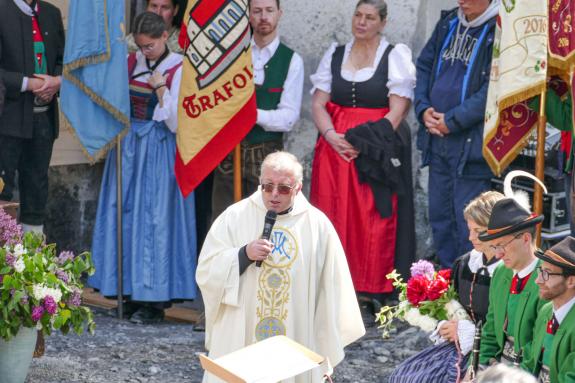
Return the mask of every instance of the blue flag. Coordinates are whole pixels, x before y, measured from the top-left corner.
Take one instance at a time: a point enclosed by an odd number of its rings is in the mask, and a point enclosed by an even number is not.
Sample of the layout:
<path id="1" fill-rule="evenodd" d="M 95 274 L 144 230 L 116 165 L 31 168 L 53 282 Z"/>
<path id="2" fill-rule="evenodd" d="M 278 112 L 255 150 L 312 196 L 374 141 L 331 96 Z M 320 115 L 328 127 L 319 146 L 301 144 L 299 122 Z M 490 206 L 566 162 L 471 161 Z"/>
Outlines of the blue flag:
<path id="1" fill-rule="evenodd" d="M 73 129 L 76 136 L 90 160 L 94 161 L 103 156 L 114 141 L 114 138 L 123 133 L 129 126 L 130 107 L 129 100 L 127 57 L 127 48 L 124 40 L 125 28 L 125 14 L 124 1 L 112 0 L 70 0 L 69 16 L 61 91 L 61 108 L 66 121 Z"/>

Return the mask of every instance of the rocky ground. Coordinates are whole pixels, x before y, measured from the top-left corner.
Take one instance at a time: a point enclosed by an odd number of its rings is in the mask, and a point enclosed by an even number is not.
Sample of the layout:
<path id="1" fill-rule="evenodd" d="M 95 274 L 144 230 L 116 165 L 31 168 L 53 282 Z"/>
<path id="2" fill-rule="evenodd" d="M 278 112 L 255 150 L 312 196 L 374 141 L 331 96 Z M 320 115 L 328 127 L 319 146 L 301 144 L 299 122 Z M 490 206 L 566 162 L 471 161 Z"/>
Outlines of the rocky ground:
<path id="1" fill-rule="evenodd" d="M 197 354 L 203 352 L 204 334 L 192 331 L 192 324 L 167 323 L 150 326 L 135 325 L 127 321 L 121 321 L 102 311 L 96 311 L 97 330 L 95 336 L 54 335 L 46 339 L 46 353 L 42 358 L 33 360 L 26 383 L 57 383 L 88 382 L 101 383 L 130 382 L 166 382 L 173 383 L 201 381 L 202 371 Z M 367 333 L 362 339 L 347 348 L 345 360 L 335 369 L 334 382 L 385 382 L 389 373 L 398 362 L 420 350 L 428 344 L 425 334 L 401 324 L 389 340 L 383 340 L 370 318 L 366 316 Z"/>

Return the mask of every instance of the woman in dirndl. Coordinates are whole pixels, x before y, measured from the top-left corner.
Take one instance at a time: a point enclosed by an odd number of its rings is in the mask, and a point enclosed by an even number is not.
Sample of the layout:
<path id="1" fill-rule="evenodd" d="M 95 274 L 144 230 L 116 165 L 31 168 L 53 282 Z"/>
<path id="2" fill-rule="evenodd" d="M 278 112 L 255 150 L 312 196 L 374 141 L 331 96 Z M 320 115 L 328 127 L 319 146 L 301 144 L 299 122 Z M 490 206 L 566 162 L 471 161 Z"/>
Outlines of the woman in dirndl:
<path id="1" fill-rule="evenodd" d="M 153 12 L 145 12 L 135 17 L 133 35 L 139 50 L 128 55 L 128 70 L 130 78 L 131 127 L 121 142 L 122 166 L 121 170 L 123 199 L 122 215 L 123 249 L 123 294 L 127 299 L 123 313 L 134 323 L 154 323 L 164 319 L 164 310 L 175 300 L 190 300 L 196 297 L 195 271 L 196 263 L 196 235 L 194 199 L 193 194 L 184 199 L 177 185 L 174 170 L 176 151 L 175 133 L 178 125 L 177 106 L 181 77 L 182 55 L 170 52 L 167 46 L 168 32 L 163 18 Z M 89 284 L 106 296 L 117 296 L 117 264 L 116 181 L 117 173 L 115 148 L 109 153 L 104 170 L 93 237 L 92 252 L 97 272 L 89 279 Z"/>
<path id="2" fill-rule="evenodd" d="M 501 261 L 496 258 L 494 252 L 489 245 L 479 240 L 478 235 L 486 230 L 492 209 L 496 202 L 505 197 L 500 192 L 489 191 L 483 193 L 468 204 L 464 211 L 464 215 L 470 232 L 469 239 L 474 248 L 469 252 L 456 259 L 453 265 L 451 275 L 452 282 L 459 297 L 459 302 L 468 314 L 469 319 L 455 319 L 440 322 L 429 338 L 436 344 L 403 361 L 393 372 L 389 378 L 388 382 L 393 383 L 435 383 L 445 383 L 456 382 L 465 375 L 466 370 L 472 349 L 477 325 L 485 322 L 488 309 L 490 283 L 494 271 Z"/>
<path id="3" fill-rule="evenodd" d="M 404 44 L 391 45 L 382 34 L 387 19 L 387 6 L 383 0 L 359 0 L 352 18 L 352 41 L 340 46 L 334 43 L 323 56 L 316 73 L 312 75 L 312 112 L 314 121 L 319 133 L 313 161 L 310 199 L 312 203 L 326 214 L 334 225 L 344 247 L 356 291 L 364 299 L 371 303 L 373 311 L 377 311 L 386 294 L 393 293 L 393 285 L 385 276 L 394 269 L 396 257 L 409 266 L 414 257 L 413 200 L 411 192 L 403 194 L 408 209 L 401 206 L 396 193 L 391 194 L 383 201 L 377 201 L 368 183 L 360 183 L 355 163 L 361 150 L 351 145 L 344 134 L 357 126 L 370 121 L 385 121 L 394 134 L 402 137 L 404 154 L 400 162 L 405 170 L 402 176 L 411 191 L 411 148 L 409 128 L 402 122 L 410 106 L 415 85 L 415 70 L 410 49 Z M 376 206 L 376 202 L 383 202 L 387 210 L 383 214 Z M 403 235 L 403 241 L 397 239 Z"/>

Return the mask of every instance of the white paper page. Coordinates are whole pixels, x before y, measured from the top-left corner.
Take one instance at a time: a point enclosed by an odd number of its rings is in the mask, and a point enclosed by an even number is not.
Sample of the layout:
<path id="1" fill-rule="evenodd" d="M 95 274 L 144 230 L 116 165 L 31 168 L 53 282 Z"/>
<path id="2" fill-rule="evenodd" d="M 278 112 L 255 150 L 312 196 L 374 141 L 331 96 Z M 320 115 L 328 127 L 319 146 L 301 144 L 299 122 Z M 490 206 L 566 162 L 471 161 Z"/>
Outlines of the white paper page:
<path id="1" fill-rule="evenodd" d="M 273 337 L 266 340 L 219 358 L 216 361 L 219 365 L 250 383 L 274 383 L 297 375 L 319 366 L 319 365 L 307 356 L 298 348 L 282 337 Z"/>

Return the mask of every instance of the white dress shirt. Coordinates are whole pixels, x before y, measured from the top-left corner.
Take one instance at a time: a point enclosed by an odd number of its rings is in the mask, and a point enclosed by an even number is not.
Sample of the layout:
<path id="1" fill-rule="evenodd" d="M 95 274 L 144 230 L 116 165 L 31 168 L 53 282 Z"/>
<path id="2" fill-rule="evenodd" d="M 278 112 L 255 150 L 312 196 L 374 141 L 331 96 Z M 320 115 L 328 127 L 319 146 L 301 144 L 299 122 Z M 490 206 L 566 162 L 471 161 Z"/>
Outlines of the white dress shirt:
<path id="1" fill-rule="evenodd" d="M 304 72 L 303 61 L 299 55 L 294 52 L 289 67 L 288 73 L 284 83 L 282 94 L 277 108 L 273 110 L 267 110 L 257 109 L 257 122 L 265 131 L 276 132 L 288 132 L 299 119 L 300 113 L 303 89 Z M 280 40 L 278 36 L 269 44 L 262 48 L 258 47 L 252 39 L 252 58 L 254 69 L 254 80 L 256 85 L 263 85 L 265 78 L 265 66 L 275 53 L 280 44 Z"/>
<path id="2" fill-rule="evenodd" d="M 539 261 L 540 260 L 536 258 L 527 266 L 523 269 L 519 271 L 514 271 L 514 275 L 518 274 L 518 278 L 524 278 L 535 270 Z"/>
<path id="3" fill-rule="evenodd" d="M 575 304 L 575 297 L 574 297 L 566 303 L 559 308 L 555 310 L 555 305 L 553 311 L 558 323 L 561 324 L 571 309 Z"/>
<path id="4" fill-rule="evenodd" d="M 415 74 L 415 67 L 412 61 L 412 56 L 411 51 L 405 44 L 398 44 L 390 51 L 388 59 L 388 77 L 387 86 L 390 95 L 392 94 L 413 100 L 416 79 Z M 353 40 L 345 45 L 344 55 L 342 63 L 341 75 L 344 80 L 352 82 L 363 82 L 369 80 L 374 74 L 389 44 L 386 39 L 382 37 L 379 44 L 374 61 L 373 66 L 354 71 L 346 70 L 344 67 L 349 57 L 350 52 L 354 42 Z M 339 44 L 333 43 L 323 57 L 315 74 L 310 76 L 313 87 L 310 93 L 313 94 L 317 88 L 327 93 L 331 93 L 331 87 L 332 79 L 331 66 L 332 56 Z"/>

